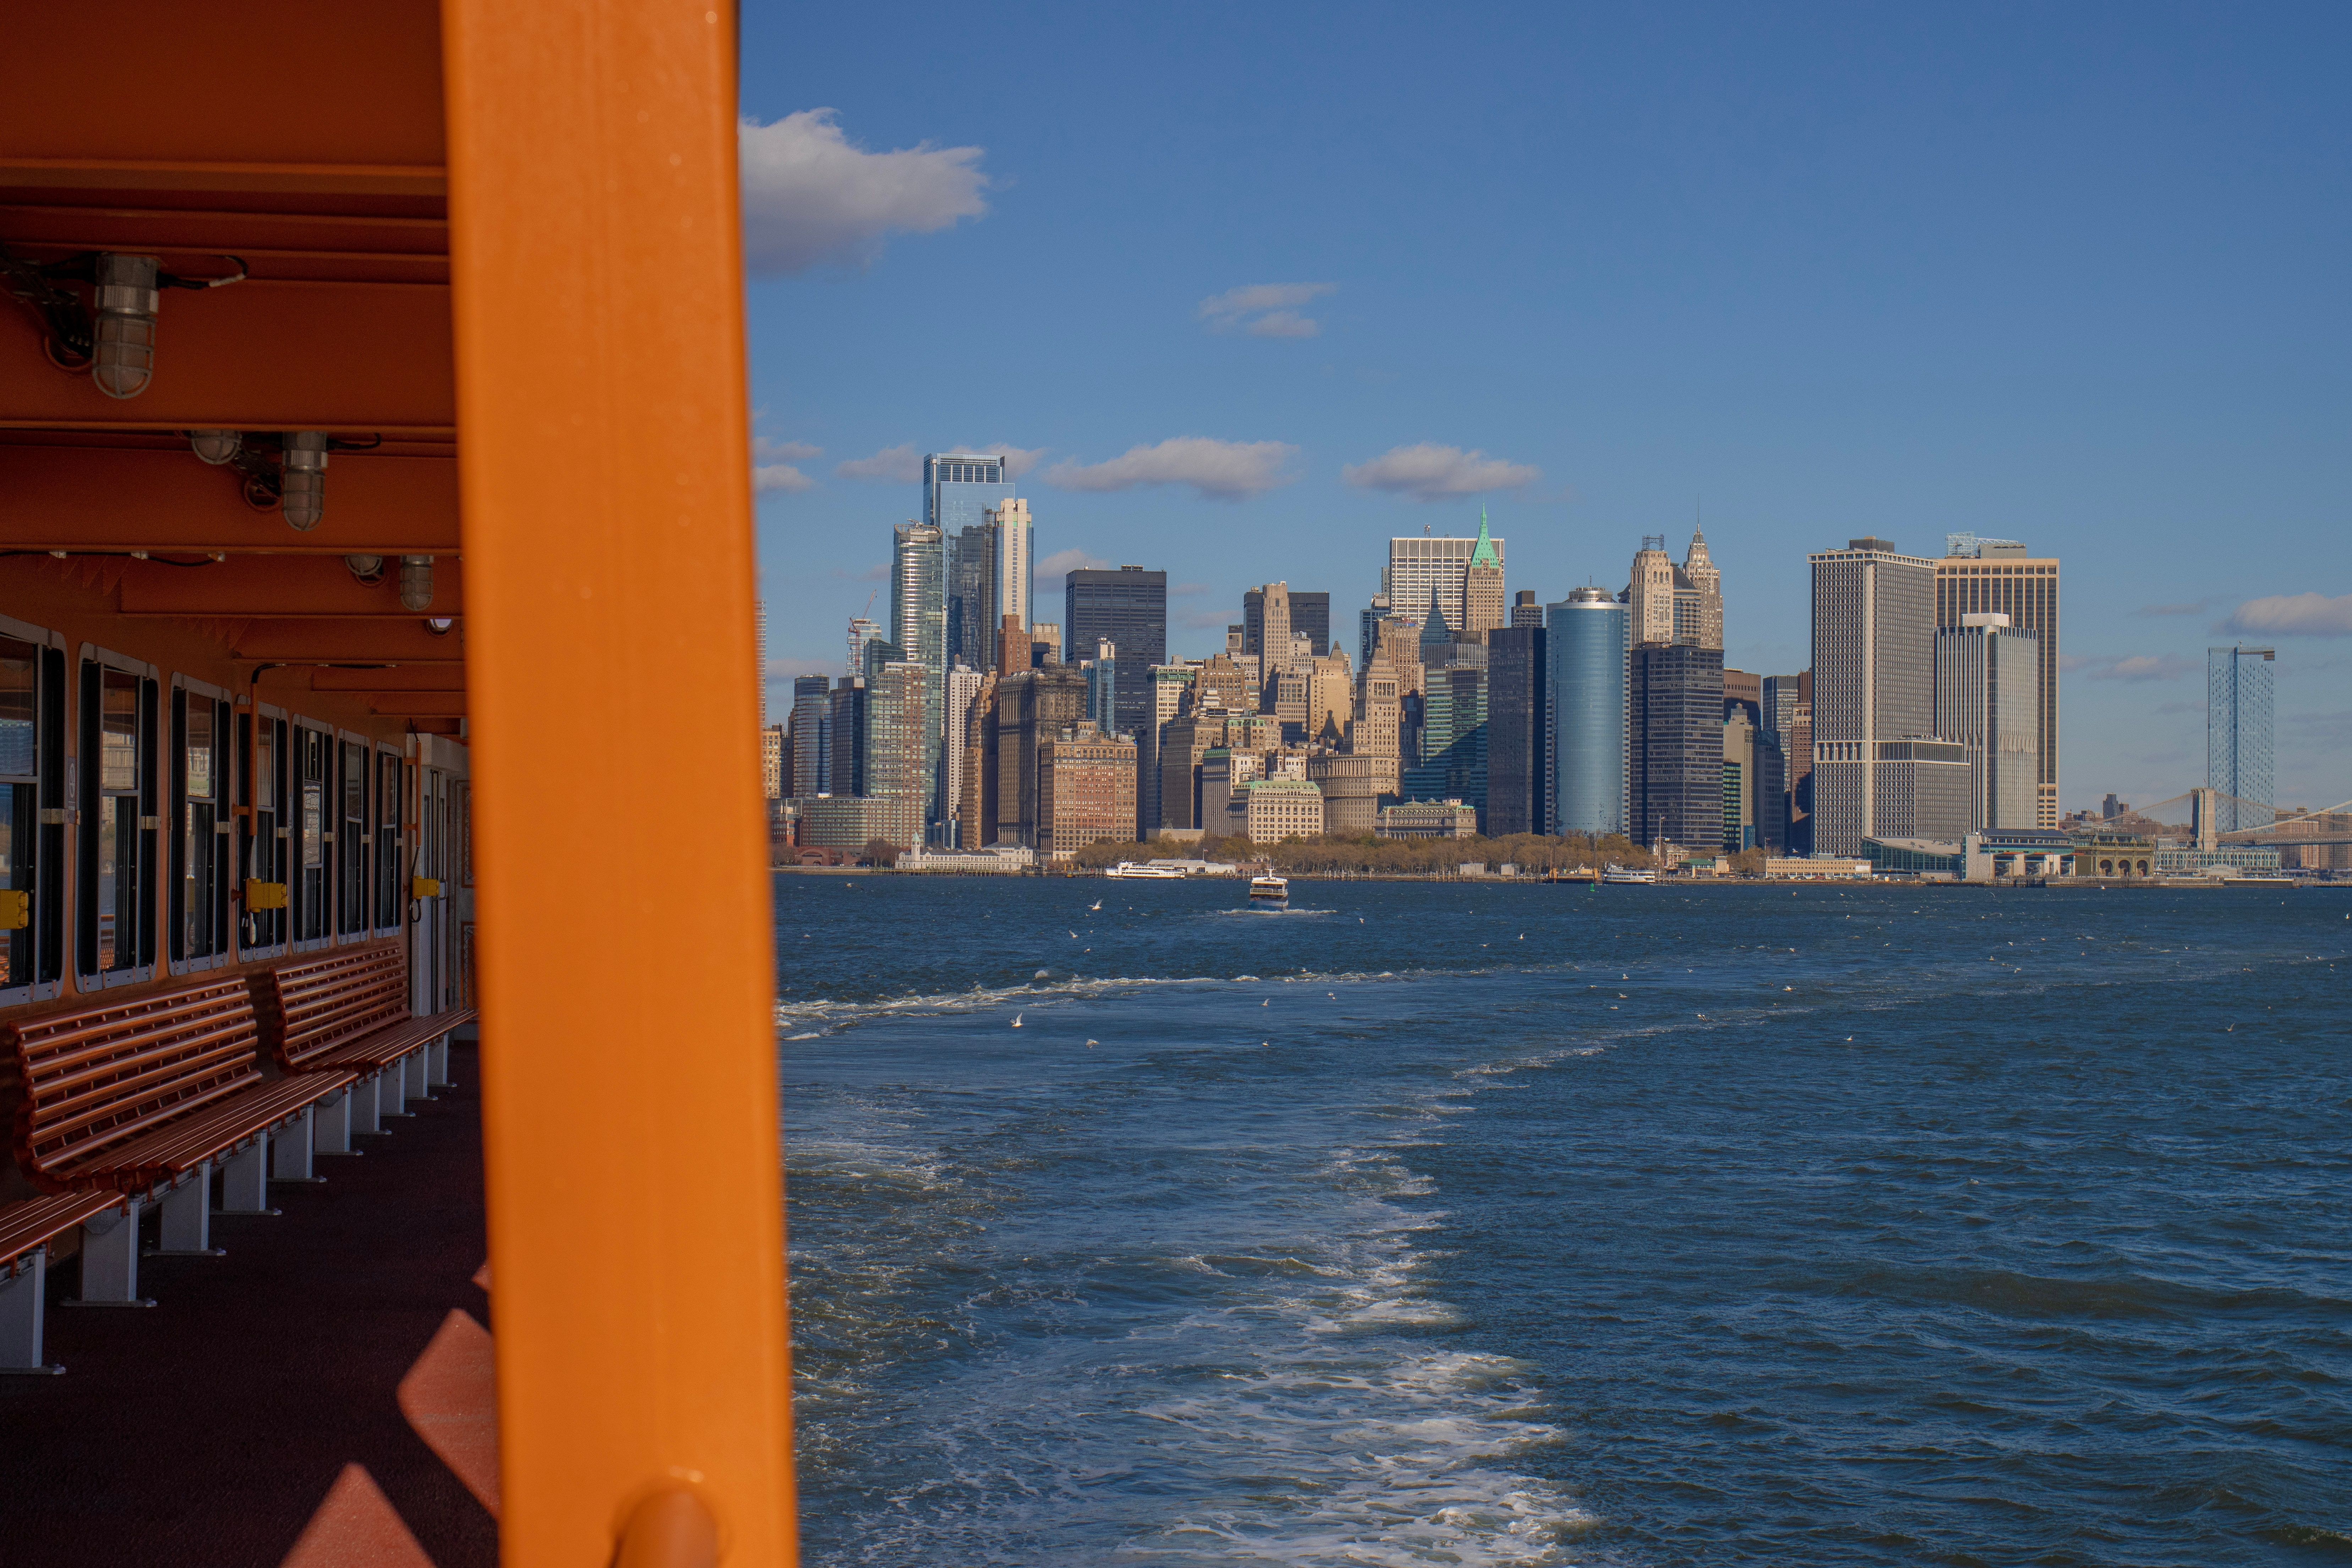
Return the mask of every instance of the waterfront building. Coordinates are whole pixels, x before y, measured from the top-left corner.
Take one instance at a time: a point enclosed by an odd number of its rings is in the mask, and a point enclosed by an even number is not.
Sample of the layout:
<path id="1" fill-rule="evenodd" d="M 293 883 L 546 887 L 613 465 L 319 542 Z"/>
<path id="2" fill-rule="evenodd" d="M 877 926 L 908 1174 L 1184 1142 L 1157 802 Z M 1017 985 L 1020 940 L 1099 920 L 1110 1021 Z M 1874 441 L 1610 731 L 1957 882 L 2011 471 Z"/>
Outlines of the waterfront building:
<path id="1" fill-rule="evenodd" d="M 830 696 L 828 769 L 821 793 L 845 796 L 866 795 L 867 744 L 866 718 L 866 679 L 862 676 L 839 677 Z"/>
<path id="2" fill-rule="evenodd" d="M 793 683 L 793 705 L 789 718 L 793 752 L 791 771 L 796 795 L 814 795 L 829 790 L 830 766 L 829 727 L 831 682 L 826 676 L 817 674 L 794 677 Z"/>
<path id="3" fill-rule="evenodd" d="M 1546 629 L 1539 624 L 1517 624 L 1488 632 L 1486 774 L 1486 830 L 1495 837 L 1546 832 L 1550 726 L 1546 704 L 1549 679 Z"/>
<path id="4" fill-rule="evenodd" d="M 1628 831 L 1628 667 L 1632 610 L 1598 587 L 1585 587 L 1547 609 L 1545 715 L 1550 771 L 1546 831 L 1557 834 L 1610 835 Z"/>
<path id="5" fill-rule="evenodd" d="M 1479 531 L 1465 571 L 1463 619 L 1459 626 L 1464 640 L 1485 640 L 1488 634 L 1506 626 L 1505 572 L 1494 542 L 1489 535 L 1486 510 L 1482 506 Z"/>
<path id="6" fill-rule="evenodd" d="M 1465 802 L 1484 816 L 1487 789 L 1487 668 L 1484 661 L 1454 657 L 1424 671 L 1425 687 L 1420 702 L 1417 755 L 1402 769 L 1401 790 L 1410 799 L 1455 798 Z M 1484 647 L 1448 644 L 1456 655 L 1473 651 L 1484 655 Z"/>
<path id="7" fill-rule="evenodd" d="M 995 842 L 1037 847 L 1038 805 L 1037 758 L 1040 745 L 1084 721 L 1087 688 L 1082 671 L 1055 664 L 1046 668 L 1020 670 L 997 681 L 994 708 L 997 794 Z"/>
<path id="8" fill-rule="evenodd" d="M 2213 830 L 2222 832 L 2267 826 L 2274 820 L 2273 756 L 2274 648 L 2237 646 L 2208 648 L 2207 786 L 2216 793 Z"/>
<path id="9" fill-rule="evenodd" d="M 1631 835 L 1638 843 L 1653 847 L 1668 844 L 1711 850 L 1722 838 L 1722 651 L 1685 643 L 1643 645 L 1633 650 L 1628 691 L 1628 797 Z"/>
<path id="10" fill-rule="evenodd" d="M 784 797 L 789 794 L 786 784 L 787 756 L 785 729 L 783 725 L 766 725 L 761 730 L 763 797 L 772 802 Z"/>
<path id="11" fill-rule="evenodd" d="M 1066 858 L 1079 849 L 1103 839 L 1131 840 L 1135 823 L 1136 745 L 1130 739 L 1102 733 L 1093 722 L 1080 721 L 1040 743 L 1037 764 L 1039 814 L 1034 847 L 1055 858 Z"/>
<path id="12" fill-rule="evenodd" d="M 940 827 L 938 841 L 951 847 L 961 844 L 971 820 L 962 812 L 970 763 L 970 738 L 971 711 L 986 679 L 982 672 L 959 661 L 948 672 L 944 700 L 946 709 L 941 728 L 943 752 L 940 771 L 941 805 L 936 815 Z"/>
<path id="13" fill-rule="evenodd" d="M 932 819 L 941 725 L 934 711 L 929 668 L 918 661 L 901 658 L 872 661 L 873 675 L 865 681 L 863 782 L 846 793 L 867 795 L 880 803 L 874 835 L 902 849 L 925 842 L 927 824 Z"/>
<path id="14" fill-rule="evenodd" d="M 1244 786 L 1245 832 L 1253 844 L 1274 844 L 1291 837 L 1312 838 L 1325 833 L 1326 811 L 1324 795 L 1315 784 L 1305 779 L 1281 777 L 1257 780 Z"/>
<path id="15" fill-rule="evenodd" d="M 1134 737 L 1138 743 L 1138 838 L 1148 838 L 1161 825 L 1161 748 L 1164 728 L 1187 709 L 1201 666 L 1198 661 L 1152 666 L 1146 685 L 1149 706 L 1145 721 Z"/>
<path id="16" fill-rule="evenodd" d="M 1466 838 L 1477 835 L 1477 815 L 1475 806 L 1454 798 L 1439 801 L 1405 801 L 1383 806 L 1380 811 L 1379 837 L 1386 838 Z"/>
<path id="17" fill-rule="evenodd" d="M 2158 846 L 2153 838 L 2135 834 L 2104 831 L 2075 832 L 2068 837 L 2074 854 L 2074 873 L 2079 878 L 2145 878 L 2154 874 Z"/>
<path id="18" fill-rule="evenodd" d="M 2276 876 L 2282 871 L 2284 858 L 2281 847 L 2272 846 L 2242 844 L 2200 847 L 2187 846 L 2159 846 L 2152 858 L 2156 875 L 2221 877 L 2240 876 Z"/>
<path id="19" fill-rule="evenodd" d="M 1200 813 L 1200 774 L 1208 751 L 1223 743 L 1225 711 L 1213 703 L 1205 708 L 1197 703 L 1162 727 L 1159 750 L 1159 818 L 1153 826 L 1194 831 L 1203 826 Z"/>
<path id="20" fill-rule="evenodd" d="M 1720 779 L 1721 825 L 1720 847 L 1728 854 L 1759 847 L 1758 825 L 1759 775 L 1758 731 L 1748 721 L 1744 710 L 1737 710 L 1721 726 L 1722 765 Z"/>
<path id="21" fill-rule="evenodd" d="M 1293 591 L 1289 593 L 1290 623 L 1294 639 L 1303 635 L 1309 640 L 1309 657 L 1321 658 L 1333 651 L 1330 631 L 1330 595 L 1327 592 Z"/>
<path id="22" fill-rule="evenodd" d="M 1307 758 L 1306 775 L 1323 794 L 1324 832 L 1336 836 L 1360 836 L 1377 833 L 1381 806 L 1397 802 L 1398 765 L 1394 755 L 1326 752 Z"/>
<path id="23" fill-rule="evenodd" d="M 891 810 L 881 802 L 862 796 L 819 795 L 795 797 L 786 803 L 786 812 L 793 823 L 793 843 L 798 847 L 861 851 L 871 840 L 886 837 Z"/>
<path id="24" fill-rule="evenodd" d="M 1840 855 L 1858 855 L 1866 837 L 1957 839 L 1970 822 L 1966 749 L 1936 739 L 1934 702 L 1935 562 L 1903 554 L 1884 538 L 1865 537 L 1809 557 L 1812 578 L 1812 690 L 1811 850 Z"/>
<path id="25" fill-rule="evenodd" d="M 1762 730 L 1779 754 L 1782 774 L 1768 817 L 1773 821 L 1778 842 L 1793 854 L 1805 853 L 1806 814 L 1810 809 L 1809 777 L 1811 764 L 1811 672 L 1762 678 Z"/>
<path id="26" fill-rule="evenodd" d="M 1237 804 L 1245 812 L 1246 805 L 1240 793 L 1244 786 L 1265 776 L 1265 754 L 1229 743 L 1220 743 L 1204 752 L 1200 766 L 1199 800 L 1200 826 L 1212 837 L 1234 836 L 1243 826 L 1234 821 Z"/>
<path id="27" fill-rule="evenodd" d="M 1947 535 L 1947 555 L 1935 563 L 1937 629 L 1959 627 L 1969 614 L 2006 614 L 2014 630 L 2037 638 L 2037 707 L 2035 826 L 2053 830 L 2058 826 L 2060 763 L 2059 701 L 2061 571 L 2058 558 L 2031 556 L 2022 542 L 2002 540 L 1981 540 L 1969 533 Z"/>
<path id="28" fill-rule="evenodd" d="M 1872 874 L 1872 863 L 1866 858 L 1832 858 L 1802 856 L 1768 858 L 1764 874 L 1767 879 L 1812 880 L 1833 879 L 1867 879 Z"/>
<path id="29" fill-rule="evenodd" d="M 1067 661 L 1075 662 L 1107 641 L 1118 650 L 1115 704 L 1108 720 L 1098 721 L 1107 731 L 1139 737 L 1152 720 L 1150 669 L 1167 662 L 1167 574 L 1126 564 L 1115 570 L 1078 569 L 1066 574 L 1064 634 Z"/>
<path id="30" fill-rule="evenodd" d="M 1506 564 L 1506 541 L 1486 536 L 1482 515 L 1482 531 L 1478 538 L 1391 537 L 1382 579 L 1382 592 L 1389 602 L 1388 614 L 1404 616 L 1414 627 L 1422 625 L 1433 605 L 1448 628 L 1459 631 L 1468 626 L 1465 600 L 1472 558 L 1482 543 L 1487 546 L 1497 572 Z"/>
<path id="31" fill-rule="evenodd" d="M 1938 629 L 1936 643 L 1936 733 L 1966 748 L 1970 773 L 1970 828 L 2022 829 L 2040 827 L 2041 802 L 2040 652 L 2036 635 L 2015 628 L 2005 612 L 1965 613 L 1959 626 Z"/>

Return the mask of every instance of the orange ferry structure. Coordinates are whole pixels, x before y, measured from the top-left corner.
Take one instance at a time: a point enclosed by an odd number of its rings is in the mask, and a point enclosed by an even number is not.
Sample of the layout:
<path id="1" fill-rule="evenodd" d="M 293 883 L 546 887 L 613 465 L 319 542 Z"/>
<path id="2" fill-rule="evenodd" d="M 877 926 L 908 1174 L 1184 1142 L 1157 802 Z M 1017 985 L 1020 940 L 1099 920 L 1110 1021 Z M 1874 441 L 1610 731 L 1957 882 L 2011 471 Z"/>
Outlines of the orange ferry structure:
<path id="1" fill-rule="evenodd" d="M 0 57 L 0 1562 L 578 1564 L 789 1564 L 795 1555 L 770 898 L 760 772 L 732 5 L 604 0 L 289 5 L 141 5 L 22 15 Z M 478 1526 L 433 1521 L 385 1476 L 433 1465 Z M 62 1376 L 42 1335 L 78 1346 Z"/>

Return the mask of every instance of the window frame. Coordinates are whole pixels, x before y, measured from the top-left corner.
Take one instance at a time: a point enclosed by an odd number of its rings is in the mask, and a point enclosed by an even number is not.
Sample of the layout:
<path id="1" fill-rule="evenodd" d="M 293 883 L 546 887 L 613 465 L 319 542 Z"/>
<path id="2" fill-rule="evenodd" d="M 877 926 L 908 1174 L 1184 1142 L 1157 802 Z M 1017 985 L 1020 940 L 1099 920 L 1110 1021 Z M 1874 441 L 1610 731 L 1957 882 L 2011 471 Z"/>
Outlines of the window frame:
<path id="1" fill-rule="evenodd" d="M 244 907 L 244 886 L 250 881 L 287 880 L 289 831 L 286 820 L 291 718 L 285 709 L 240 698 L 236 711 L 237 828 L 234 849 L 238 920 L 235 922 L 238 961 L 281 957 L 290 951 L 292 908 L 257 912 Z M 272 804 L 266 808 L 259 804 L 253 773 L 263 724 L 273 726 L 270 763 Z M 256 921 L 268 918 L 281 928 L 273 942 L 247 941 Z M 265 855 L 274 877 L 259 875 Z M 260 824 L 266 815 L 270 827 L 265 838 Z"/>
<path id="2" fill-rule="evenodd" d="M 75 968 L 78 991 L 92 992 L 153 980 L 161 944 L 160 868 L 160 668 L 155 665 L 85 641 L 77 660 L 75 698 L 79 718 L 72 821 L 77 831 Z M 133 814 L 137 838 L 133 912 L 130 927 L 138 942 L 133 954 L 142 962 L 103 970 L 97 968 L 99 939 L 99 825 L 89 818 L 108 798 L 101 775 L 104 672 L 131 676 L 135 683 L 135 796 L 141 808 Z M 123 922 L 118 912 L 116 931 L 119 952 Z"/>
<path id="3" fill-rule="evenodd" d="M 337 833 L 335 937 L 340 945 L 373 941 L 375 889 L 373 870 L 375 828 L 374 794 L 376 786 L 373 738 L 355 731 L 335 731 L 336 829 Z M 351 786 L 349 773 L 355 752 L 360 760 L 359 816 L 355 818 L 344 814 Z M 351 831 L 355 824 L 359 831 L 355 840 Z"/>
<path id="4" fill-rule="evenodd" d="M 294 713 L 289 721 L 287 867 L 289 889 L 289 949 L 296 953 L 327 950 L 334 944 L 337 909 L 335 839 L 330 813 L 334 807 L 338 743 L 333 726 Z M 325 755 L 322 778 L 320 899 L 325 906 L 318 935 L 305 935 L 312 916 L 314 900 L 304 879 L 302 838 L 306 829 L 301 795 L 304 785 L 301 764 L 305 733 L 314 738 Z"/>
<path id="5" fill-rule="evenodd" d="M 71 673 L 62 634 L 0 615 L 0 633 L 36 649 L 34 681 L 36 764 L 30 780 L 36 795 L 32 821 L 30 924 L 31 977 L 22 984 L 0 987 L 0 1009 L 51 999 L 62 994 L 70 935 L 66 922 L 74 861 L 68 842 L 70 738 L 73 729 Z"/>
<path id="6" fill-rule="evenodd" d="M 376 794 L 372 830 L 376 856 L 370 894 L 374 934 L 379 938 L 398 936 L 406 927 L 408 904 L 407 870 L 411 861 L 404 820 L 415 766 L 401 747 L 378 741 L 371 754 Z M 387 764 L 394 782 L 389 802 L 383 797 Z"/>
<path id="7" fill-rule="evenodd" d="M 234 963 L 240 950 L 230 894 L 236 880 L 237 842 L 235 834 L 236 755 L 239 713 L 227 689 L 176 672 L 171 678 L 167 720 L 171 756 L 164 771 L 170 807 L 169 843 L 164 871 L 169 885 L 163 902 L 166 932 L 163 949 L 169 974 L 199 973 Z M 184 957 L 186 925 L 183 901 L 193 835 L 187 820 L 193 805 L 186 794 L 187 713 L 198 700 L 212 703 L 215 712 L 212 805 L 215 809 L 213 920 L 215 944 L 208 953 Z"/>

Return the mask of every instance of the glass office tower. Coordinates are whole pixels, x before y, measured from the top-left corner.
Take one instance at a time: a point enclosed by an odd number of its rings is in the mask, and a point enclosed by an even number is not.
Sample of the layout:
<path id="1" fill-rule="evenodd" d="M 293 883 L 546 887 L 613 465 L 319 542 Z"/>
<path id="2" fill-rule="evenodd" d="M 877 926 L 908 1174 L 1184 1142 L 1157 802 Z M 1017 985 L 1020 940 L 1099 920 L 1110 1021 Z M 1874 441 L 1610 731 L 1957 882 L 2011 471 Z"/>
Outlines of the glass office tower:
<path id="1" fill-rule="evenodd" d="M 2208 785 L 2220 795 L 2215 804 L 2217 832 L 2268 826 L 2274 820 L 2273 759 L 2273 715 L 2274 648 L 2237 647 L 2208 648 Z"/>
<path id="2" fill-rule="evenodd" d="M 1030 530 L 1025 504 L 1017 503 L 1004 460 L 999 455 L 963 452 L 928 455 L 923 461 L 924 521 L 940 530 L 943 546 L 946 647 L 948 658 L 982 669 L 993 669 L 1002 615 L 1017 614 L 1024 627 L 1030 624 Z"/>
<path id="3" fill-rule="evenodd" d="M 1546 647 L 1548 669 L 1546 715 L 1552 736 L 1549 832 L 1596 835 L 1627 832 L 1627 683 L 1630 608 L 1597 587 L 1574 590 L 1567 601 L 1549 606 Z"/>
<path id="4" fill-rule="evenodd" d="M 1116 569 L 1076 569 L 1066 574 L 1064 622 L 1065 662 L 1073 664 L 1094 657 L 1098 644 L 1108 642 L 1118 648 L 1115 714 L 1097 720 L 1105 732 L 1140 738 L 1155 719 L 1150 670 L 1167 662 L 1167 579 L 1165 571 L 1149 571 L 1134 564 Z"/>
<path id="5" fill-rule="evenodd" d="M 932 524 L 910 521 L 895 528 L 889 640 L 901 651 L 906 661 L 920 666 L 927 673 L 923 687 L 925 695 L 944 690 L 947 668 L 944 551 L 941 529 Z M 943 747 L 934 705 L 925 702 L 934 729 L 927 747 L 928 764 L 936 787 Z M 935 797 L 932 820 L 939 819 Z"/>

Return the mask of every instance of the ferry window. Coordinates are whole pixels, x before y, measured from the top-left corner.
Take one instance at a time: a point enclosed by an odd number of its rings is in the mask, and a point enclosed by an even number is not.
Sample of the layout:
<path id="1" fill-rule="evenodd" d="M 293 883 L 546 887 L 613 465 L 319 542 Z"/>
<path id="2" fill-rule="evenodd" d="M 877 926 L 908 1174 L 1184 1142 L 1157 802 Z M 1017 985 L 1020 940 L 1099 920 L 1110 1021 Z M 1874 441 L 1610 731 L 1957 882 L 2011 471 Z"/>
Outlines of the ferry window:
<path id="1" fill-rule="evenodd" d="M 284 718 L 265 711 L 257 717 L 249 713 L 238 717 L 239 805 L 249 809 L 240 825 L 236 863 L 245 880 L 285 884 L 288 880 L 289 831 L 284 806 L 287 795 L 288 724 Z M 247 955 L 258 955 L 281 948 L 289 941 L 289 911 L 284 908 L 257 910 L 246 906 L 239 946 Z"/>
<path id="2" fill-rule="evenodd" d="M 228 704 L 207 689 L 183 685 L 172 693 L 172 854 L 169 922 L 172 958 L 175 963 L 208 965 L 226 957 L 228 946 L 228 816 L 225 808 L 226 740 L 231 729 Z"/>
<path id="3" fill-rule="evenodd" d="M 109 982 L 143 978 L 154 959 L 158 889 L 156 754 L 157 682 L 153 679 L 87 656 L 82 662 L 80 796 L 80 882 L 79 936 L 81 973 Z"/>
<path id="4" fill-rule="evenodd" d="M 329 819 L 333 752 L 330 736 L 299 722 L 292 728 L 291 791 L 289 805 L 291 815 L 293 863 L 290 871 L 295 918 L 295 940 L 299 944 L 325 942 L 332 929 L 331 863 L 333 826 Z"/>
<path id="5" fill-rule="evenodd" d="M 375 923 L 380 930 L 397 930 L 403 922 L 406 893 L 399 840 L 400 817 L 403 800 L 403 759 L 396 753 L 385 752 L 377 753 L 375 855 L 376 904 Z"/>
<path id="6" fill-rule="evenodd" d="M 367 934 L 371 925 L 368 869 L 373 837 L 367 807 L 370 778 L 369 748 L 364 742 L 343 742 L 339 747 L 340 816 L 337 828 L 338 864 L 340 875 L 340 931 L 346 934 Z"/>
<path id="7" fill-rule="evenodd" d="M 0 998 L 21 1002 L 51 992 L 61 970 L 64 738 L 63 655 L 36 639 L 43 635 L 23 626 L 24 637 L 0 630 L 0 887 L 8 896 L 0 901 Z"/>

